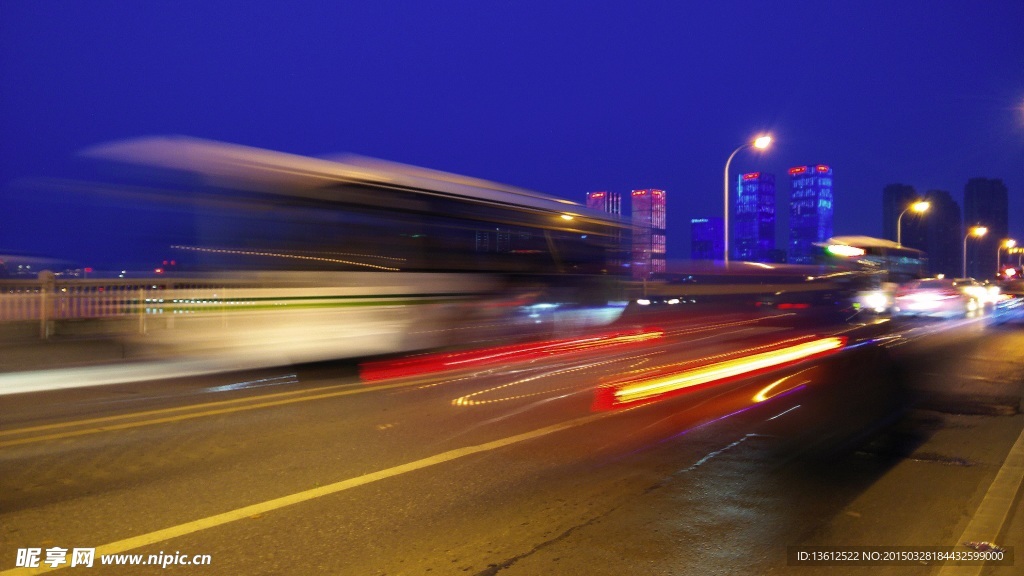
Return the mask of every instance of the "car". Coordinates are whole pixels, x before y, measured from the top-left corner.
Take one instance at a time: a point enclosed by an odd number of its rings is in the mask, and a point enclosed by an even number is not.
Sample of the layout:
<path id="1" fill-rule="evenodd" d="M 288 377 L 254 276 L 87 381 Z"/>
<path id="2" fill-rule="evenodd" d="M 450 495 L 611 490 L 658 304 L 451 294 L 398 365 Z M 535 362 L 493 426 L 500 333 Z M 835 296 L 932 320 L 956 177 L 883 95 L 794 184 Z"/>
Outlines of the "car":
<path id="1" fill-rule="evenodd" d="M 995 305 L 1000 299 L 1001 291 L 999 286 L 989 281 L 980 282 L 972 278 L 958 278 L 954 280 L 954 284 L 966 294 L 972 297 L 985 309 L 989 309 Z"/>
<path id="2" fill-rule="evenodd" d="M 1001 324 L 1009 322 L 1019 323 L 1024 322 L 1024 281 L 1018 277 L 1011 277 L 1001 283 L 999 298 L 993 308 L 991 319 L 994 324 Z"/>
<path id="3" fill-rule="evenodd" d="M 984 287 L 967 281 L 941 278 L 929 278 L 911 282 L 903 285 L 896 291 L 894 310 L 896 316 L 962 317 L 975 313 L 984 308 L 985 302 L 981 300 L 979 288 L 984 292 Z"/>

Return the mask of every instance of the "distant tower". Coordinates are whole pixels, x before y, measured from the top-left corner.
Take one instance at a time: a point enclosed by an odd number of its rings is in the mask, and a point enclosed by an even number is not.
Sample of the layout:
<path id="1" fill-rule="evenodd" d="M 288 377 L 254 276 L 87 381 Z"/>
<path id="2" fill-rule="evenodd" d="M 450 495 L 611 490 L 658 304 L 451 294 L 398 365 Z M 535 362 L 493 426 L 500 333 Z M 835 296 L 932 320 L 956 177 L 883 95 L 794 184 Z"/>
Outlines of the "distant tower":
<path id="1" fill-rule="evenodd" d="M 882 197 L 882 207 L 883 237 L 892 241 L 897 241 L 897 223 L 900 214 L 913 203 L 923 199 L 913 186 L 899 183 L 885 186 Z M 925 219 L 931 218 L 931 209 L 924 216 L 912 211 L 906 212 L 900 222 L 900 229 L 901 243 L 906 246 L 926 251 L 925 229 L 927 225 Z"/>
<path id="2" fill-rule="evenodd" d="M 632 269 L 634 278 L 648 278 L 655 273 L 665 272 L 666 266 L 666 195 L 664 190 L 652 189 L 632 190 L 631 201 L 633 232 Z"/>
<path id="3" fill-rule="evenodd" d="M 588 208 L 618 216 L 622 215 L 621 195 L 617 192 L 603 191 L 596 191 L 586 193 L 586 204 Z M 616 269 L 621 269 L 625 262 L 629 261 L 632 248 L 629 244 L 629 233 L 624 236 L 619 232 L 614 232 L 616 248 L 613 250 L 613 254 L 609 256 L 608 264 Z"/>
<path id="4" fill-rule="evenodd" d="M 722 217 L 713 217 L 709 218 L 699 218 L 691 220 L 691 260 L 723 260 L 724 248 Z"/>
<path id="5" fill-rule="evenodd" d="M 988 231 L 984 237 L 970 239 L 967 244 L 967 275 L 976 278 L 989 278 L 995 275 L 997 267 L 997 248 L 1008 236 L 1008 189 L 1000 179 L 972 178 L 966 184 L 964 194 L 964 228 L 979 225 L 987 227 Z"/>
<path id="6" fill-rule="evenodd" d="M 949 192 L 940 190 L 931 190 L 923 196 L 930 204 L 928 211 L 920 218 L 918 227 L 924 229 L 924 246 L 912 245 L 927 252 L 929 273 L 933 275 L 943 274 L 949 277 L 958 277 L 962 271 L 961 267 L 963 234 L 960 207 Z M 904 245 L 907 245 L 907 229 L 903 228 Z M 904 227 L 910 213 L 910 211 L 904 218 Z"/>
<path id="7" fill-rule="evenodd" d="M 756 172 L 739 175 L 738 184 L 738 196 L 735 214 L 735 259 L 763 262 L 771 261 L 771 254 L 775 247 L 775 178 L 773 174 Z"/>
<path id="8" fill-rule="evenodd" d="M 488 252 L 507 253 L 511 251 L 512 239 L 510 229 L 497 227 L 492 230 L 477 230 L 475 233 L 475 252 Z"/>
<path id="9" fill-rule="evenodd" d="M 588 208 L 612 214 L 621 215 L 621 196 L 618 192 L 598 191 L 596 192 L 588 192 L 586 196 L 586 204 Z"/>
<path id="10" fill-rule="evenodd" d="M 815 165 L 794 167 L 790 169 L 791 183 L 789 261 L 798 264 L 814 264 L 815 243 L 825 241 L 833 235 L 833 171 L 828 165 Z"/>

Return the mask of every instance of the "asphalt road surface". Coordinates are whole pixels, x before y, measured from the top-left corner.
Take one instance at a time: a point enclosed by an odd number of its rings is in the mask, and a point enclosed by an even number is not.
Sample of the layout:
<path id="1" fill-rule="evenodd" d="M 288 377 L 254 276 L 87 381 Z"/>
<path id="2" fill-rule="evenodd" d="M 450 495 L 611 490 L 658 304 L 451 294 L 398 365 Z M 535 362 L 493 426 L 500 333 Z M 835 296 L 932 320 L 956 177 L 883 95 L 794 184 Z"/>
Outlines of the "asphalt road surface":
<path id="1" fill-rule="evenodd" d="M 500 350 L 501 360 L 478 355 L 448 367 L 422 358 L 409 375 L 368 379 L 352 362 L 0 396 L 0 576 L 54 570 L 69 574 L 642 574 L 947 574 L 953 563 L 793 565 L 790 552 L 850 546 L 958 548 L 977 526 L 995 532 L 983 539 L 1003 547 L 1023 546 L 1024 523 L 1012 462 L 1024 422 L 1019 410 L 1024 368 L 1024 331 L 1013 325 L 994 327 L 981 319 L 895 323 L 869 320 L 855 325 L 794 321 L 795 315 L 718 313 L 680 318 L 646 317 L 611 338 L 558 344 L 556 351 Z M 1014 565 L 961 566 L 970 573 L 1024 573 L 1019 559 Z M 92 567 L 70 566 L 75 548 L 96 549 Z M 116 554 L 170 565 L 103 565 Z M 31 550 L 39 548 L 38 569 L 21 567 Z M 1002 521 L 978 519 L 989 508 L 1003 512 Z M 821 342 L 806 358 L 785 356 Z"/>

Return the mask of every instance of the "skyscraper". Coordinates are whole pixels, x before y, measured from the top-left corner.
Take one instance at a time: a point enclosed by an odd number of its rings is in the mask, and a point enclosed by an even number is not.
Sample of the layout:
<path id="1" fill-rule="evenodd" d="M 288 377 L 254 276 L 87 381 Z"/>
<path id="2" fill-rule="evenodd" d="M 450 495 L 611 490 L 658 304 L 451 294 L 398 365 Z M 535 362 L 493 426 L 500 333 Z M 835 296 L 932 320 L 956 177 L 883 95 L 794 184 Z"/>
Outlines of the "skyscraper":
<path id="1" fill-rule="evenodd" d="M 634 278 L 647 278 L 655 273 L 664 272 L 666 267 L 666 195 L 664 190 L 652 189 L 632 190 L 631 201 L 633 232 L 632 269 Z"/>
<path id="2" fill-rule="evenodd" d="M 828 165 L 814 165 L 789 168 L 791 183 L 789 261 L 792 263 L 805 264 L 814 264 L 815 242 L 823 242 L 833 235 L 833 171 Z"/>
<path id="3" fill-rule="evenodd" d="M 899 236 L 903 245 L 917 249 L 926 250 L 926 224 L 922 219 L 929 218 L 931 211 L 923 215 L 910 211 L 906 212 L 901 221 L 899 215 L 906 210 L 913 203 L 923 198 L 913 186 L 899 183 L 885 186 L 882 197 L 883 237 L 896 242 Z M 900 224 L 900 235 L 897 231 L 898 220 Z"/>
<path id="4" fill-rule="evenodd" d="M 492 230 L 477 230 L 475 233 L 475 252 L 485 252 L 508 253 L 511 249 L 512 238 L 510 229 L 497 227 Z"/>
<path id="5" fill-rule="evenodd" d="M 588 208 L 620 216 L 622 215 L 621 195 L 617 192 L 603 191 L 596 191 L 586 193 L 586 204 Z M 626 234 L 624 239 L 620 232 L 615 231 L 615 242 L 616 246 L 609 258 L 608 264 L 616 269 L 620 269 L 631 257 L 630 235 Z"/>
<path id="6" fill-rule="evenodd" d="M 612 214 L 621 215 L 621 196 L 618 192 L 600 191 L 588 192 L 586 196 L 586 204 L 588 208 Z"/>
<path id="7" fill-rule="evenodd" d="M 997 251 L 999 246 L 1008 235 L 1008 191 L 1001 179 L 972 178 L 966 184 L 964 194 L 964 228 L 979 225 L 989 228 L 987 234 L 983 237 L 970 239 L 967 244 L 967 275 L 976 278 L 988 278 L 994 275 L 997 269 Z"/>
<path id="8" fill-rule="evenodd" d="M 949 192 L 940 190 L 931 190 L 925 194 L 924 199 L 930 203 L 930 207 L 920 220 L 919 228 L 924 228 L 925 246 L 911 246 L 927 252 L 929 273 L 933 275 L 943 274 L 949 277 L 958 277 L 961 273 L 962 245 L 963 236 L 960 207 Z M 904 245 L 907 238 L 907 229 L 904 228 Z M 904 218 L 904 227 L 907 220 L 908 213 Z"/>
<path id="9" fill-rule="evenodd" d="M 773 174 L 755 172 L 740 175 L 737 184 L 738 197 L 735 212 L 735 259 L 764 262 L 771 260 L 771 253 L 775 248 L 775 178 Z"/>
<path id="10" fill-rule="evenodd" d="M 691 260 L 723 260 L 724 251 L 723 222 L 723 217 L 712 217 L 691 219 Z"/>

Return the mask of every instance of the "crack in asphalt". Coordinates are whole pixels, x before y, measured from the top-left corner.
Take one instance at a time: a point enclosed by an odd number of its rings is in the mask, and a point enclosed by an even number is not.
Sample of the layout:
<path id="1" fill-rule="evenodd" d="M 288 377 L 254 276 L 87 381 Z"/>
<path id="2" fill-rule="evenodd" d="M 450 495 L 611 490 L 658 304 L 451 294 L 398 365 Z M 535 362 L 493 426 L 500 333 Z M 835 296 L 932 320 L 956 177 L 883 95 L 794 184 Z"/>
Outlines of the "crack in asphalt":
<path id="1" fill-rule="evenodd" d="M 531 550 L 510 558 L 499 564 L 491 564 L 485 569 L 475 574 L 475 576 L 494 576 L 500 571 L 510 567 L 520 560 L 536 553 L 543 549 L 559 542 L 565 539 L 578 530 L 589 526 L 618 510 L 620 506 L 616 506 L 582 523 L 569 528 L 553 538 L 544 541 L 534 546 Z"/>
<path id="2" fill-rule="evenodd" d="M 571 527 L 554 537 L 537 544 L 530 550 L 506 560 L 498 564 L 489 564 L 487 568 L 475 574 L 475 576 L 494 576 L 500 571 L 510 567 L 519 561 L 532 555 L 545 548 L 555 544 L 567 538 L 575 532 L 593 524 L 617 511 L 622 505 L 610 508 L 601 514 L 581 523 Z M 682 474 L 696 470 L 707 462 L 741 444 L 751 438 L 761 436 L 757 434 L 749 434 L 715 451 L 709 453 L 693 464 L 670 474 L 660 481 L 642 490 L 641 495 L 646 495 L 652 492 L 665 487 Z"/>

